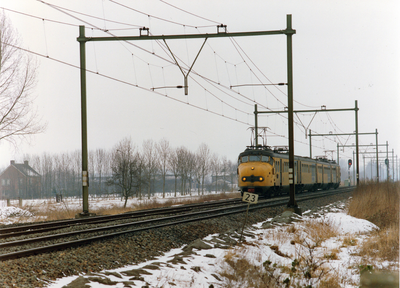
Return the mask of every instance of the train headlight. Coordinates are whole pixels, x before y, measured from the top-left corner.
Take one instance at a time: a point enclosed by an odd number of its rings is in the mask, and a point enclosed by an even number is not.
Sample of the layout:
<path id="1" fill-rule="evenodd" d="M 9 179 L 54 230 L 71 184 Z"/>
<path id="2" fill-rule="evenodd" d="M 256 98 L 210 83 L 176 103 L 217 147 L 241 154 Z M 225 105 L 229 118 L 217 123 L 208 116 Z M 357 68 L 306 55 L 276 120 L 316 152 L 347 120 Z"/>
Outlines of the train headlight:
<path id="1" fill-rule="evenodd" d="M 242 177 L 242 181 L 244 182 L 248 179 L 246 177 Z"/>
<path id="2" fill-rule="evenodd" d="M 264 178 L 263 177 L 259 177 L 259 180 L 260 182 L 264 180 Z"/>

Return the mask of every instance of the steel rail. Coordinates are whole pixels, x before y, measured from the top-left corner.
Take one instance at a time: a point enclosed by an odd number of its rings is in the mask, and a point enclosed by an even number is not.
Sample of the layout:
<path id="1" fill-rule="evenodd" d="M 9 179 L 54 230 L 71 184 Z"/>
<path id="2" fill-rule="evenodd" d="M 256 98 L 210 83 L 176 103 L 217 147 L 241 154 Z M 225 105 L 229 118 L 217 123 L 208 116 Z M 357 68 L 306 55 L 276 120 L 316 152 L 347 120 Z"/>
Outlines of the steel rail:
<path id="1" fill-rule="evenodd" d="M 40 233 L 69 227 L 77 225 L 101 223 L 131 218 L 135 218 L 172 213 L 184 212 L 196 208 L 218 206 L 225 205 L 228 203 L 242 202 L 240 199 L 230 199 L 226 200 L 211 202 L 187 204 L 177 207 L 173 207 L 150 209 L 128 212 L 122 214 L 112 215 L 104 215 L 87 218 L 63 220 L 59 221 L 25 225 L 0 229 L 0 239 L 29 234 Z"/>
<path id="2" fill-rule="evenodd" d="M 22 250 L 0 255 L 0 261 L 14 259 L 31 255 L 54 251 L 81 245 L 95 241 L 102 240 L 126 234 L 159 228 L 186 223 L 203 220 L 244 212 L 247 210 L 247 203 L 233 207 L 228 207 L 179 215 L 171 216 L 163 218 L 146 220 L 140 222 L 120 224 L 117 228 L 128 226 L 139 225 L 154 222 L 152 223 L 168 220 L 205 214 L 209 214 L 204 216 L 186 219 L 178 221 L 159 224 L 148 227 L 142 227 L 134 229 L 116 232 L 72 241 L 34 248 L 26 250 Z M 284 205 L 287 204 L 287 199 L 277 200 L 267 199 L 251 206 L 249 210 L 253 210 Z M 354 189 L 354 187 L 349 187 L 333 193 L 326 191 L 317 194 L 307 195 L 298 197 L 298 201 L 302 202 L 312 199 L 348 192 Z M 40 241 L 49 236 L 46 236 L 41 239 L 35 238 L 16 242 L 25 244 Z M 92 231 L 97 232 L 103 230 L 115 229 L 116 227 L 102 227 L 93 229 Z M 62 233 L 55 235 L 49 235 L 60 238 L 73 235 L 70 233 Z M 11 242 L 1 244 L 0 248 L 3 247 L 7 247 L 8 243 L 13 243 Z M 76 231 L 76 234 L 87 232 L 90 230 L 84 231 Z M 9 244 L 8 247 L 13 245 Z"/>

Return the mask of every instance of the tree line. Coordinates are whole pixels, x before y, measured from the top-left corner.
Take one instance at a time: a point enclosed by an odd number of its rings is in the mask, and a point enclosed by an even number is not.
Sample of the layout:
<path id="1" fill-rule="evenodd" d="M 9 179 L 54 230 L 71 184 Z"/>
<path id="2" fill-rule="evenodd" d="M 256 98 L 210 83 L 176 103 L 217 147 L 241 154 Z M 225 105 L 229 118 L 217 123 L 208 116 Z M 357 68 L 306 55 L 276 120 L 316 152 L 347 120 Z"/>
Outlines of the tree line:
<path id="1" fill-rule="evenodd" d="M 204 143 L 200 144 L 197 150 L 193 152 L 183 146 L 177 147 L 172 147 L 166 138 L 156 142 L 152 140 L 144 140 L 140 148 L 128 138 L 124 138 L 111 149 L 102 149 L 90 150 L 88 155 L 89 175 L 89 190 L 91 195 L 98 195 L 119 194 L 126 202 L 129 197 L 149 197 L 156 192 L 161 192 L 164 198 L 166 191 L 172 191 L 176 197 L 177 193 L 188 194 L 195 191 L 199 194 L 212 190 L 231 191 L 237 182 L 237 165 L 225 157 L 221 157 L 211 151 L 208 145 Z M 44 153 L 40 155 L 24 155 L 24 160 L 28 160 L 31 167 L 35 169 L 41 176 L 41 188 L 39 194 L 33 196 L 39 198 L 46 198 L 61 194 L 65 197 L 74 196 L 81 196 L 82 188 L 81 152 L 77 150 L 73 152 L 54 154 Z"/>

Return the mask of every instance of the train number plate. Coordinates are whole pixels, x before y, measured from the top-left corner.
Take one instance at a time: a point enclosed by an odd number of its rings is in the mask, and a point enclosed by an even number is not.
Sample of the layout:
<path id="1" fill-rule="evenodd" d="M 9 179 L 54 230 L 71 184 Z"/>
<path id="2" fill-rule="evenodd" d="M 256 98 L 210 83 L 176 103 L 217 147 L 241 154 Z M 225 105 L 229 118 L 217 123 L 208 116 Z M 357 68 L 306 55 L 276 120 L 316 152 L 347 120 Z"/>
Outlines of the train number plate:
<path id="1" fill-rule="evenodd" d="M 242 201 L 247 202 L 251 204 L 256 204 L 258 200 L 258 194 L 248 193 L 249 192 L 244 192 L 243 195 Z"/>

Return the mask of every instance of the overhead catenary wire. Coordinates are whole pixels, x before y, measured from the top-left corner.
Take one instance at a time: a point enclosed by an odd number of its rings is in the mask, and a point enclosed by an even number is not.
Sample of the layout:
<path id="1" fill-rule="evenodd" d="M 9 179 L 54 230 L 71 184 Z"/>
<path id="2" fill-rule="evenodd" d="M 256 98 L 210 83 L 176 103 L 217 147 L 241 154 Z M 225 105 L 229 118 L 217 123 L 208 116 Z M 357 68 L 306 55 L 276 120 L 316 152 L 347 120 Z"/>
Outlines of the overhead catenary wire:
<path id="1" fill-rule="evenodd" d="M 192 107 L 230 120 L 243 124 L 250 126 L 252 126 L 252 124 L 237 119 L 226 115 L 221 114 L 211 110 L 187 102 L 183 100 L 177 99 L 169 96 L 152 90 L 117 78 L 90 70 L 86 69 L 87 72 L 103 77 L 108 79 L 140 89 L 149 92 L 154 93 L 158 95 Z M 8 44 L 12 47 L 35 55 L 41 57 L 57 62 L 61 64 L 69 66 L 80 70 L 80 67 L 77 65 L 69 63 L 65 61 L 50 57 L 43 54 L 20 47 L 13 45 Z M 279 137 L 288 139 L 287 137 L 274 132 L 269 132 L 272 134 Z M 307 145 L 309 144 L 295 139 L 295 142 Z M 317 146 L 312 146 L 316 148 L 322 148 Z"/>
<path id="2" fill-rule="evenodd" d="M 46 32 L 45 23 L 43 19 L 43 30 L 45 42 L 46 51 L 46 55 L 48 55 L 48 48 L 47 41 Z"/>
<path id="3" fill-rule="evenodd" d="M 66 14 L 76 19 L 80 20 L 84 22 L 93 28 L 95 28 L 99 30 L 103 30 L 102 29 L 75 16 L 71 15 L 63 10 L 64 8 L 62 7 L 50 4 L 40 0 L 37 0 L 40 2 L 50 6 L 57 10 Z M 124 41 L 127 43 L 148 53 L 158 57 L 163 60 L 166 61 L 171 64 L 173 64 L 175 63 L 162 57 L 137 45 L 134 44 L 127 41 Z M 114 37 L 118 37 L 117 36 L 113 35 L 108 29 L 107 31 L 103 31 Z M 67 9 L 65 7 L 65 10 L 75 12 L 77 12 L 69 9 Z M 149 65 L 150 65 L 147 61 L 146 63 Z M 142 61 L 146 62 L 143 60 L 142 60 Z M 184 69 L 186 68 L 181 68 Z"/>
<path id="4" fill-rule="evenodd" d="M 171 4 L 165 1 L 161 0 L 159 1 L 170 6 L 176 9 L 184 12 L 191 15 L 207 21 L 212 22 L 215 24 L 220 24 L 219 22 L 212 20 L 206 18 L 193 13 L 178 7 Z"/>
<path id="5" fill-rule="evenodd" d="M 62 25 L 75 27 L 79 27 L 79 24 L 70 23 L 51 19 L 33 15 L 28 13 L 26 13 L 3 7 L 0 7 L 2 10 L 18 14 L 32 18 L 45 21 L 46 22 L 48 22 Z M 98 30 L 103 31 L 112 31 L 133 30 L 138 30 L 144 26 L 142 25 L 138 25 L 120 22 L 108 19 L 103 20 L 107 22 L 124 25 L 128 26 L 132 26 L 128 28 L 111 28 L 107 29 L 96 27 L 92 28 Z M 82 13 L 85 16 L 94 18 L 99 19 L 103 19 L 98 17 Z M 80 12 L 74 11 L 78 14 Z"/>
<path id="6" fill-rule="evenodd" d="M 219 22 L 205 18 L 196 14 L 183 9 L 175 6 L 171 4 L 166 2 L 167 1 L 160 0 L 160 1 L 177 9 L 194 16 L 200 18 L 217 24 L 221 23 Z M 264 75 L 264 77 L 272 83 L 262 72 L 261 69 L 260 70 L 246 53 L 246 56 L 253 64 L 257 69 L 259 71 Z M 293 100 L 297 103 L 306 107 L 312 108 L 316 108 L 316 106 L 312 106 L 306 105 L 295 100 Z M 236 41 L 235 41 L 238 46 L 244 53 L 244 51 Z M 284 92 L 279 89 L 278 90 L 286 96 L 287 96 Z"/>
<path id="7" fill-rule="evenodd" d="M 136 12 L 140 14 L 148 16 L 158 20 L 167 22 L 173 24 L 185 26 L 194 28 L 203 27 L 214 27 L 215 25 L 197 26 L 190 25 L 181 23 L 174 21 L 169 20 L 164 18 L 152 15 L 151 15 L 148 13 L 143 12 L 139 10 L 123 4 L 113 0 L 108 0 L 113 3 L 121 6 L 128 9 Z"/>
<path id="8" fill-rule="evenodd" d="M 88 69 L 85 70 L 85 71 L 105 78 L 121 83 L 138 88 L 145 91 L 157 94 L 161 96 L 167 97 L 167 98 L 187 105 L 213 114 L 219 116 L 232 120 L 236 122 L 241 123 L 247 125 L 251 124 L 244 122 L 225 115 L 222 115 L 218 113 L 190 103 L 186 102 L 185 101 L 168 96 L 168 95 L 157 92 L 145 87 L 128 82 L 117 78 Z M 80 70 L 81 68 L 77 65 L 69 63 L 65 61 L 50 57 L 40 53 L 36 52 L 20 47 L 6 43 L 10 46 L 14 48 L 19 49 L 25 52 L 33 54 L 37 56 L 41 57 L 60 63 Z"/>
<path id="9" fill-rule="evenodd" d="M 63 7 L 49 3 L 46 2 L 42 0 L 37 0 L 37 1 L 63 13 L 67 13 L 65 11 L 71 12 L 77 14 L 96 19 L 122 25 L 130 26 L 138 29 L 142 27 L 142 25 L 136 25 L 113 20 L 111 20 L 99 17 L 84 13 L 74 10 Z M 78 18 L 70 14 L 67 14 L 70 16 L 76 19 L 76 20 L 83 21 L 81 18 Z M 96 28 L 103 31 L 109 31 L 108 29 L 104 29 L 97 27 Z M 90 22 L 84 22 L 87 24 L 91 26 L 93 26 Z M 74 25 L 72 26 L 76 26 L 78 25 Z"/>
<path id="10" fill-rule="evenodd" d="M 92 26 L 96 29 L 102 30 L 102 31 L 104 30 L 97 27 L 92 25 L 93 24 L 88 23 L 88 25 Z M 141 49 L 149 53 L 152 53 L 150 52 L 145 50 L 145 49 Z M 148 90 L 147 88 L 143 87 L 140 88 L 142 88 Z M 140 87 L 141 86 L 136 85 L 136 87 Z M 45 1 L 39 1 L 43 3 Z M 165 60 L 165 58 L 162 58 L 161 56 L 161 58 Z M 138 46 L 133 45 L 136 47 Z M 110 35 L 112 35 L 111 32 Z M 96 74 L 98 74 L 97 71 Z M 80 18 L 75 18 L 78 19 Z M 107 32 L 109 31 L 104 31 Z M 92 73 L 94 73 L 93 71 Z M 122 82 L 124 82 L 123 80 Z M 237 108 L 233 108 L 235 109 Z M 139 48 L 140 48 L 140 47 L 139 46 Z M 153 53 L 153 55 L 154 55 L 154 54 Z M 158 55 L 157 54 L 157 56 L 158 56 Z M 111 78 L 112 78 L 112 77 L 111 76 Z M 121 82 L 121 81 L 120 80 L 120 82 Z M 239 93 L 239 95 L 240 95 L 240 94 Z M 187 104 L 187 103 L 186 102 L 186 104 Z M 200 108 L 201 108 L 201 107 L 200 106 Z M 235 111 L 236 111 L 237 110 L 235 110 Z M 247 124 L 248 124 L 248 123 L 247 122 Z M 286 138 L 287 138 L 287 137 L 286 136 Z M 303 142 L 303 144 L 304 144 L 304 143 Z"/>
<path id="11" fill-rule="evenodd" d="M 147 15 L 148 17 L 152 17 L 161 20 L 168 21 L 175 24 L 182 25 L 185 27 L 188 26 L 196 28 L 200 26 L 192 26 L 175 22 L 167 20 L 166 19 L 154 16 L 152 16 L 136 9 L 131 9 L 139 13 L 141 13 Z M 244 50 L 239 46 L 242 51 L 246 56 L 253 64 L 263 75 L 264 77 L 270 81 L 261 71 L 250 58 Z M 294 101 L 304 106 L 310 107 L 312 106 L 305 105 L 297 101 Z M 110 1 L 120 5 L 122 4 L 112 0 Z M 232 39 L 238 44 L 236 45 L 240 45 L 236 42 L 236 40 Z M 131 8 L 124 5 L 122 6 L 126 6 L 127 8 Z M 252 70 L 249 66 L 250 71 L 252 71 Z M 279 91 L 283 93 L 282 91 L 278 89 Z M 219 23 L 215 21 L 213 21 L 216 23 Z M 297 122 L 296 125 L 299 125 Z M 271 91 L 270 93 L 273 95 Z M 155 54 L 154 51 L 153 54 Z M 220 82 L 219 80 L 217 81 Z M 275 95 L 274 97 L 276 98 Z M 279 101 L 278 98 L 277 100 Z M 281 103 L 284 105 L 282 102 Z M 186 10 L 185 12 L 187 12 Z M 217 83 L 219 84 L 221 83 Z"/>
<path id="12" fill-rule="evenodd" d="M 105 31 L 102 29 L 94 25 L 68 13 L 62 10 L 64 10 L 73 12 L 87 16 L 91 16 L 89 15 L 72 10 L 48 3 L 42 0 L 36 0 L 51 7 L 70 16 L 83 22 L 96 29 L 101 30 L 109 34 L 114 37 L 118 37 L 109 32 L 109 30 Z M 129 42 L 125 41 L 129 44 L 146 52 L 156 56 L 168 62 L 173 64 L 173 62 L 166 59 L 158 55 L 139 46 Z M 145 15 L 150 16 L 150 15 L 140 11 L 136 11 Z M 101 19 L 101 18 L 93 16 L 94 18 Z M 220 85 L 220 82 L 216 84 Z M 196 26 L 195 28 L 199 27 L 200 26 Z M 239 94 L 239 95 L 243 96 L 240 94 Z M 111 1 L 114 2 L 116 1 Z M 137 9 L 132 9 L 135 10 Z"/>
<path id="13" fill-rule="evenodd" d="M 0 7 L 0 9 L 11 12 L 19 14 L 25 16 L 37 19 L 44 21 L 46 21 L 59 24 L 71 26 L 78 27 L 78 25 L 70 23 L 54 20 L 49 19 L 41 17 L 26 13 L 18 11 L 3 7 Z"/>

